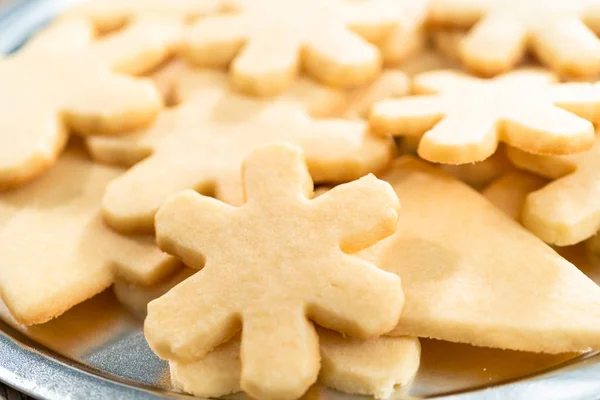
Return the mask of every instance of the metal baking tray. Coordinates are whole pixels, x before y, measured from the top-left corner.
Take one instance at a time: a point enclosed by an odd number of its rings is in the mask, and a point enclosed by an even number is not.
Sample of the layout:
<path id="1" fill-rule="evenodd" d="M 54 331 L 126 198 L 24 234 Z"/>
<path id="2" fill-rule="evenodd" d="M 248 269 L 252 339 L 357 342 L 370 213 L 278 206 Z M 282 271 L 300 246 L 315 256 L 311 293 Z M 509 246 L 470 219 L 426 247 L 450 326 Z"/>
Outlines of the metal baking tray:
<path id="1" fill-rule="evenodd" d="M 147 346 L 142 331 L 142 322 L 123 309 L 109 290 L 76 307 L 57 319 L 43 325 L 27 328 L 18 325 L 11 318 L 4 305 L 0 302 L 0 380 L 20 391 L 40 399 L 137 399 L 192 398 L 175 392 L 170 388 L 167 364 L 155 356 Z M 527 399 L 600 399 L 600 354 L 592 353 L 554 356 L 480 348 L 459 344 L 423 339 L 421 368 L 409 390 L 395 393 L 393 399 L 437 398 L 450 400 Z M 15 50 L 33 33 L 75 0 L 33 0 L 16 2 L 0 11 L 0 54 L 6 54 Z M 305 397 L 341 400 L 357 398 L 315 385 Z"/>

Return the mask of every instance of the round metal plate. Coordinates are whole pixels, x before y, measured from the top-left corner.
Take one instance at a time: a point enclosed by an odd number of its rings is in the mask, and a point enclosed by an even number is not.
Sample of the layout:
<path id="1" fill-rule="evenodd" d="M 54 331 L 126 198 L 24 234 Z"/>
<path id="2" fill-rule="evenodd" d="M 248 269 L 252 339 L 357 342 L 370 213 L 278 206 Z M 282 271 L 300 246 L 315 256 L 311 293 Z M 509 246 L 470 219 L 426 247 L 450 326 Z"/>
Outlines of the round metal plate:
<path id="1" fill-rule="evenodd" d="M 40 399 L 137 399 L 192 398 L 172 391 L 169 384 L 167 365 L 150 351 L 143 337 L 141 322 L 126 312 L 117 302 L 111 292 L 108 291 L 76 307 L 59 318 L 43 325 L 28 328 L 20 325 L 11 318 L 4 305 L 0 303 L 0 338 L 0 380 L 23 392 Z M 600 398 L 600 354 L 552 356 L 481 348 L 432 340 L 422 340 L 422 367 L 409 391 L 394 393 L 394 399 L 432 397 L 455 400 L 528 399 L 585 399 Z M 33 33 L 75 0 L 33 0 L 18 2 L 0 12 L 0 55 L 14 51 Z M 307 395 L 336 400 L 348 400 L 357 398 L 315 386 Z"/>

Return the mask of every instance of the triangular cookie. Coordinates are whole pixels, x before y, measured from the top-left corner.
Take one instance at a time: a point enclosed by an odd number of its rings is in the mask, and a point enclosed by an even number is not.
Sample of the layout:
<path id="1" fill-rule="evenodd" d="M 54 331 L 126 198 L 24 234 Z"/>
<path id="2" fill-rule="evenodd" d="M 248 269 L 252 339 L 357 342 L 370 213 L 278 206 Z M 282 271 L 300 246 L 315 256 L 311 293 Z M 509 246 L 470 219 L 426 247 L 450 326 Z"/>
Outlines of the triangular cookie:
<path id="1" fill-rule="evenodd" d="M 600 348 L 600 288 L 548 246 L 501 212 L 478 193 L 431 166 L 411 158 L 402 158 L 384 177 L 394 188 L 401 202 L 403 214 L 395 234 L 381 243 L 361 253 L 387 271 L 393 271 L 401 277 L 406 297 L 405 308 L 394 334 L 428 337 L 476 345 L 528 351 L 554 353 L 585 350 L 590 347 Z"/>

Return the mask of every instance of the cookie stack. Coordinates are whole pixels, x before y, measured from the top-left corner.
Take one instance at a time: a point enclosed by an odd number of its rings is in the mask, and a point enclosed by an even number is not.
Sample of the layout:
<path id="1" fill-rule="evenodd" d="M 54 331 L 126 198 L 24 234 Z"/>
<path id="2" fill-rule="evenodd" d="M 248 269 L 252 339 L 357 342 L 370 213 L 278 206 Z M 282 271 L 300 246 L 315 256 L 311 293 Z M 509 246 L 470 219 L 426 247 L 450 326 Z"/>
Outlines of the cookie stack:
<path id="1" fill-rule="evenodd" d="M 420 337 L 530 352 L 563 353 L 600 349 L 600 287 L 566 258 L 600 254 L 600 148 L 594 132 L 600 116 L 600 0 L 430 0 L 90 0 L 67 11 L 15 52 L 0 61 L 0 295 L 15 320 L 24 325 L 43 324 L 112 286 L 119 302 L 145 319 L 145 336 L 154 353 L 169 362 L 173 388 L 203 397 L 218 397 L 242 391 L 257 399 L 299 399 L 316 381 L 346 393 L 388 398 L 397 387 L 407 387 L 419 369 Z"/>

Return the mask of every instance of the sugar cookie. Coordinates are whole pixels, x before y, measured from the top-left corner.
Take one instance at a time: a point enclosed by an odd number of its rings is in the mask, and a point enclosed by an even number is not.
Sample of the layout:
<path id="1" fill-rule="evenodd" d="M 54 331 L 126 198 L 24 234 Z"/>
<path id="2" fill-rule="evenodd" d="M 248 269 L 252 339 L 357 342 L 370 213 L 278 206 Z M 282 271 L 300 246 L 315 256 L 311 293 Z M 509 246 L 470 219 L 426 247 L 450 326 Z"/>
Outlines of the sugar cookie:
<path id="1" fill-rule="evenodd" d="M 371 135 L 365 122 L 340 119 L 313 119 L 305 112 L 306 108 L 323 111 L 332 104 L 330 90 L 315 89 L 313 84 L 307 81 L 299 81 L 289 95 L 285 94 L 277 100 L 258 100 L 250 97 L 237 95 L 227 89 L 225 75 L 220 81 L 214 77 L 219 72 L 191 74 L 181 81 L 180 92 L 184 99 L 190 97 L 179 106 L 162 114 L 150 129 L 116 140 L 94 139 L 87 142 L 91 152 L 98 159 L 126 164 L 132 164 L 147 157 L 108 186 L 104 201 L 104 213 L 107 221 L 113 228 L 125 232 L 152 232 L 155 212 L 167 197 L 182 190 L 194 189 L 204 194 L 211 194 L 231 204 L 239 204 L 243 201 L 239 171 L 242 159 L 255 148 L 274 141 L 285 142 L 300 146 L 305 152 L 313 179 L 318 182 L 342 182 L 356 179 L 370 172 L 376 172 L 388 166 L 395 151 L 391 138 Z M 182 93 L 185 88 L 191 93 Z"/>
<path id="2" fill-rule="evenodd" d="M 106 184 L 121 173 L 120 169 L 93 164 L 79 151 L 71 149 L 64 153 L 55 166 L 44 176 L 24 187 L 0 194 L 0 218 L 3 222 L 0 231 L 0 294 L 16 320 L 27 325 L 43 323 L 61 314 L 73 306 L 95 295 L 111 285 L 116 276 L 141 284 L 153 284 L 169 274 L 177 267 L 176 260 L 158 250 L 152 237 L 122 237 L 104 226 L 100 213 L 100 201 Z"/>
<path id="3" fill-rule="evenodd" d="M 345 338 L 331 331 L 318 328 L 321 359 L 320 382 L 345 393 L 371 395 L 377 398 L 387 398 L 398 387 L 406 388 L 418 370 L 420 359 L 420 345 L 417 338 L 399 337 L 382 337 L 364 340 Z M 219 346 L 201 360 L 187 364 L 170 361 L 171 379 L 173 386 L 183 391 L 201 397 L 219 397 L 241 391 L 240 383 L 241 365 L 239 355 L 239 336 Z M 144 320 L 148 302 L 160 297 L 182 281 L 190 277 L 196 270 L 186 267 L 160 284 L 150 287 L 119 281 L 115 283 L 113 287 L 118 300 L 137 316 Z M 315 196 L 327 192 L 324 188 L 315 190 Z"/>
<path id="4" fill-rule="evenodd" d="M 526 200 L 523 212 L 523 223 L 531 231 L 543 240 L 549 243 L 561 246 L 565 246 L 575 244 L 594 236 L 600 229 L 600 140 L 597 139 L 595 145 L 588 152 L 566 156 L 545 157 L 533 155 L 510 148 L 508 154 L 511 161 L 518 167 L 554 180 L 554 181 L 529 195 Z"/>
<path id="5" fill-rule="evenodd" d="M 574 153 L 589 149 L 593 143 L 594 131 L 591 121 L 596 123 L 600 121 L 600 86 L 586 83 L 556 83 L 556 77 L 544 71 L 531 69 L 517 71 L 489 80 L 476 78 L 453 71 L 434 71 L 418 75 L 413 81 L 413 90 L 421 95 L 380 102 L 374 106 L 370 118 L 373 131 L 401 136 L 422 136 L 417 153 L 428 161 L 450 164 L 462 164 L 484 160 L 495 152 L 500 141 L 533 153 L 558 155 Z"/>
<path id="6" fill-rule="evenodd" d="M 322 363 L 318 381 L 327 386 L 349 394 L 371 395 L 378 399 L 388 398 L 394 391 L 395 386 L 403 387 L 409 384 L 416 373 L 420 362 L 420 345 L 418 339 L 402 337 L 385 337 L 363 340 L 344 337 L 337 333 L 322 329 L 318 329 L 321 359 Z M 200 361 L 185 364 L 174 362 L 169 362 L 172 384 L 183 391 L 201 397 L 219 397 L 240 392 L 241 363 L 240 356 L 240 336 L 235 338 L 217 348 Z"/>
<path id="7" fill-rule="evenodd" d="M 318 340 L 313 326 L 307 317 L 324 327 L 360 338 L 376 337 L 392 329 L 399 319 L 403 301 L 402 289 L 398 277 L 380 270 L 373 265 L 348 254 L 362 249 L 391 234 L 397 221 L 397 199 L 389 185 L 370 175 L 352 183 L 341 185 L 313 200 L 308 200 L 314 188 L 300 149 L 286 145 L 271 145 L 253 151 L 244 161 L 242 172 L 246 202 L 239 209 L 189 190 L 173 196 L 162 206 L 156 216 L 157 240 L 161 248 L 180 257 L 187 266 L 202 270 L 148 305 L 145 334 L 151 348 L 162 358 L 180 362 L 191 362 L 201 359 L 216 346 L 234 336 L 243 326 L 241 350 L 242 367 L 241 388 L 254 398 L 298 398 L 316 381 L 319 368 Z M 260 345 L 266 334 L 269 338 L 269 346 Z"/>
<path id="8" fill-rule="evenodd" d="M 165 138 L 172 136 L 196 135 L 201 131 L 216 125 L 227 127 L 241 125 L 268 113 L 271 108 L 289 105 L 297 107 L 316 117 L 332 115 L 346 105 L 346 96 L 344 92 L 328 88 L 314 83 L 307 79 L 300 79 L 292 85 L 289 91 L 275 98 L 269 99 L 258 99 L 239 94 L 230 87 L 227 74 L 220 71 L 193 68 L 180 61 L 175 61 L 164 70 L 159 72 L 155 79 L 159 80 L 170 101 L 175 104 L 174 108 L 162 112 L 151 126 L 121 137 L 91 137 L 87 139 L 87 146 L 93 158 L 102 162 L 130 166 L 151 155 Z M 234 146 L 238 138 L 230 142 Z"/>
<path id="9" fill-rule="evenodd" d="M 600 31 L 600 7 L 587 0 L 432 0 L 430 7 L 430 19 L 433 24 L 458 27 L 473 27 L 461 43 L 460 50 L 461 59 L 469 68 L 478 73 L 486 75 L 493 75 L 505 72 L 514 67 L 529 49 L 543 62 L 561 74 L 579 77 L 591 77 L 600 73 L 600 40 L 592 30 Z"/>
<path id="10" fill-rule="evenodd" d="M 351 1 L 347 0 L 289 0 L 284 2 L 277 0 L 229 0 L 229 6 L 233 11 L 227 14 L 202 19 L 190 29 L 184 39 L 181 54 L 192 62 L 202 66 L 230 66 L 233 84 L 240 90 L 255 95 L 268 96 L 281 93 L 292 83 L 298 71 L 302 70 L 321 82 L 338 87 L 354 87 L 365 84 L 375 78 L 381 69 L 382 61 L 378 49 L 359 35 L 367 36 L 374 43 L 390 34 L 398 19 L 394 11 L 397 6 L 394 1 L 384 0 Z"/>
<path id="11" fill-rule="evenodd" d="M 398 24 L 392 32 L 376 44 L 380 48 L 383 59 L 385 65 L 396 67 L 425 48 L 427 36 L 424 28 L 427 12 L 428 0 L 417 1 L 409 0 L 396 0 L 397 5 L 396 10 L 398 13 Z"/>
<path id="12" fill-rule="evenodd" d="M 433 167 L 415 159 L 405 157 L 397 162 L 384 179 L 392 184 L 402 205 L 402 214 L 395 234 L 360 254 L 388 271 L 396 273 L 401 277 L 406 303 L 399 323 L 392 334 L 428 337 L 475 345 L 536 352 L 555 353 L 577 351 L 600 347 L 600 287 L 548 246 L 504 214 L 478 193 Z"/>
<path id="13" fill-rule="evenodd" d="M 88 18 L 96 25 L 101 32 L 109 31 L 117 28 L 134 18 L 142 16 L 157 16 L 179 19 L 183 21 L 188 21 L 217 12 L 221 9 L 221 0 L 89 0 L 77 4 L 65 12 L 63 18 L 68 17 Z"/>
<path id="14" fill-rule="evenodd" d="M 90 25 L 81 20 L 69 20 L 52 26 L 23 51 L 0 59 L 0 188 L 16 186 L 35 177 L 52 165 L 64 146 L 70 132 L 85 135 L 105 134 L 110 135 L 121 134 L 130 129 L 138 128 L 151 122 L 161 107 L 161 98 L 151 82 L 123 75 L 116 72 L 129 73 L 138 73 L 160 62 L 166 48 L 178 27 L 170 23 L 160 24 L 153 20 L 145 20 L 131 25 L 124 31 L 93 43 Z M 60 46 L 53 45 L 56 38 L 72 40 Z"/>

